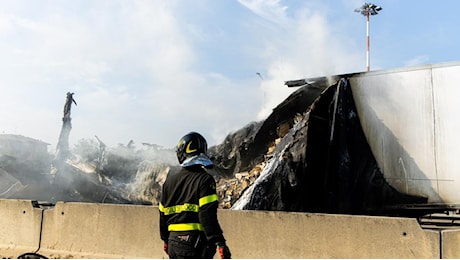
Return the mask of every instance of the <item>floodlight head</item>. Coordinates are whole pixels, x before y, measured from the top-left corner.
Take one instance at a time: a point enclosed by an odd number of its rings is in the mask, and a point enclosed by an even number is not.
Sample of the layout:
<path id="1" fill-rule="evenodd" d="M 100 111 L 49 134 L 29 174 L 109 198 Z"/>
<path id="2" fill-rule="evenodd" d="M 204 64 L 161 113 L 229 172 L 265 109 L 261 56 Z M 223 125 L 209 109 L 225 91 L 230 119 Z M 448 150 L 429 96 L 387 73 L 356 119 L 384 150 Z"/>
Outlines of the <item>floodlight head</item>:
<path id="1" fill-rule="evenodd" d="M 355 9 L 355 12 L 358 12 L 365 16 L 372 15 L 377 15 L 379 10 L 380 12 L 382 9 L 383 8 L 374 4 L 369 3 L 365 3 L 364 5 L 359 8 Z"/>

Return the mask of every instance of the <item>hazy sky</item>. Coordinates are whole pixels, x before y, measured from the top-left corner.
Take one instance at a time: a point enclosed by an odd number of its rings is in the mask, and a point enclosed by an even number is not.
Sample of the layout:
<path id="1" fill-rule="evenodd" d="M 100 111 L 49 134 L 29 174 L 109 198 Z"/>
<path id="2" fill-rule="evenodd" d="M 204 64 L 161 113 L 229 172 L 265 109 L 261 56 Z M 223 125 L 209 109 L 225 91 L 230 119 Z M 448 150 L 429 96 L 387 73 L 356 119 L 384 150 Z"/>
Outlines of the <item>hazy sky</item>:
<path id="1" fill-rule="evenodd" d="M 283 83 L 288 80 L 362 71 L 366 70 L 365 45 L 366 28 L 365 17 L 353 11 L 362 5 L 363 1 L 347 0 L 145 0 L 0 0 L 0 133 L 22 135 L 45 141 L 54 150 L 62 124 L 63 108 L 67 92 L 73 92 L 77 105 L 72 107 L 72 128 L 70 142 L 72 146 L 82 138 L 93 139 L 95 134 L 110 147 L 133 140 L 138 147 L 144 142 L 153 143 L 172 148 L 180 137 L 190 131 L 202 132 L 210 145 L 221 143 L 227 134 L 240 128 L 253 121 L 264 119 L 270 111 L 294 90 L 286 87 Z M 382 0 L 371 2 L 384 7 L 378 16 L 371 16 L 371 70 L 396 68 L 408 66 L 460 60 L 460 37 L 458 32 L 460 1 L 406 0 Z"/>

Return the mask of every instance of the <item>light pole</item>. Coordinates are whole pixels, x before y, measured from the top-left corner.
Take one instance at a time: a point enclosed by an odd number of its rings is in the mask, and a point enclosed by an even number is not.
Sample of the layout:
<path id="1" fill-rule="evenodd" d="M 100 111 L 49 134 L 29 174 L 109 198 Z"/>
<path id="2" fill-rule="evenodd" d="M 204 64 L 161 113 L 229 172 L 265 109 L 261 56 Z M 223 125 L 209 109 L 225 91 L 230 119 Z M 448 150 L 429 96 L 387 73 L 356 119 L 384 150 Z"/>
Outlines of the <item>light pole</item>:
<path id="1" fill-rule="evenodd" d="M 370 15 L 377 15 L 378 11 L 382 11 L 382 7 L 369 3 L 365 3 L 364 5 L 359 8 L 355 9 L 355 12 L 361 13 L 362 15 L 366 16 L 366 71 L 370 71 L 370 35 L 369 37 L 370 31 Z"/>

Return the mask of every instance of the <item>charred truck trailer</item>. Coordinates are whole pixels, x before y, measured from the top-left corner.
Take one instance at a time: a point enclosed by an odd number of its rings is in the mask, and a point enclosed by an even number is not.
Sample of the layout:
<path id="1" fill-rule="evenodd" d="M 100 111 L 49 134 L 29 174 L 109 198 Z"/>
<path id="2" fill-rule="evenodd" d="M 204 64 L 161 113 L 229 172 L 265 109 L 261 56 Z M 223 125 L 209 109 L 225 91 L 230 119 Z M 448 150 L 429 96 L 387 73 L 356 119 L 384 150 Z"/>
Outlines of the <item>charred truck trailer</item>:
<path id="1" fill-rule="evenodd" d="M 284 82 L 287 86 L 299 88 L 277 107 L 267 120 L 281 117 L 298 107 L 294 105 L 302 95 L 313 95 L 313 90 L 322 91 L 277 145 L 274 152 L 257 180 L 231 208 L 236 209 L 245 209 L 293 211 L 335 214 L 397 216 L 422 218 L 429 215 L 430 221 L 420 221 L 427 225 L 435 223 L 437 218 L 442 226 L 447 222 L 454 226 L 459 225 L 457 219 L 460 202 L 458 164 L 456 157 L 460 150 L 460 138 L 457 133 L 460 128 L 460 122 L 458 118 L 460 91 L 455 85 L 460 76 L 460 63 L 446 63 L 434 65 L 296 80 Z"/>
<path id="2" fill-rule="evenodd" d="M 231 210 L 219 210 L 219 218 L 234 258 L 460 258 L 460 226 L 459 222 L 460 196 L 460 161 L 456 158 L 460 151 L 460 120 L 457 114 L 460 110 L 460 87 L 460 62 L 397 69 L 288 81 L 287 87 L 320 88 L 322 97 L 330 96 L 332 102 L 315 102 L 312 109 L 294 124 L 289 132 L 278 145 L 256 182 L 247 189 Z M 2 199 L 0 203 L 2 229 L 0 233 L 0 255 L 5 258 L 47 257 L 52 258 L 165 258 L 158 232 L 158 210 L 155 206 L 62 202 L 49 206 L 31 201 Z M 308 199 L 288 203 L 282 202 L 277 205 L 289 212 L 274 211 L 269 204 L 280 197 L 305 195 Z M 286 188 L 270 186 L 273 174 L 286 174 Z M 353 155 L 353 145 L 366 147 L 371 155 Z M 348 131 L 357 125 L 345 125 L 343 120 L 359 119 L 359 131 Z M 328 157 L 326 166 L 311 150 Z M 351 94 L 353 103 L 339 97 L 345 93 Z M 325 133 L 325 138 L 311 138 L 312 133 Z M 314 110 L 323 106 L 330 117 Z M 303 143 L 295 139 L 308 135 L 310 139 Z M 355 161 L 376 162 L 376 169 L 370 164 L 360 164 Z M 302 122 L 310 129 L 302 133 Z M 309 174 L 314 170 L 322 169 L 318 175 Z M 261 206 L 261 210 L 247 210 Z M 364 141 L 357 139 L 361 134 Z M 305 147 L 302 153 L 298 147 Z M 319 167 L 318 160 L 325 169 Z"/>
<path id="3" fill-rule="evenodd" d="M 369 144 L 381 170 L 389 183 L 400 191 L 410 194 L 423 196 L 428 198 L 427 205 L 453 207 L 457 209 L 460 204 L 460 161 L 458 157 L 460 153 L 460 117 L 458 113 L 460 109 L 460 63 L 448 63 L 395 70 L 370 72 L 360 76 L 350 78 L 350 83 L 361 124 Z"/>

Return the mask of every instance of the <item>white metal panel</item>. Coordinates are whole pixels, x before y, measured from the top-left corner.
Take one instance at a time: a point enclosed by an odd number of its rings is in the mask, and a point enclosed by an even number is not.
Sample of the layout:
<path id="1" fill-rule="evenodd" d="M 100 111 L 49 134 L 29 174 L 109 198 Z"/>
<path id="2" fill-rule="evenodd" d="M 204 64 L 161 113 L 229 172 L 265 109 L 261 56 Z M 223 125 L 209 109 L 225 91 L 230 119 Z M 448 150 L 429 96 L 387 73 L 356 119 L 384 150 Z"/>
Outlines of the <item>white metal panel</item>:
<path id="1" fill-rule="evenodd" d="M 460 79 L 460 65 L 456 63 L 417 67 L 405 69 L 380 71 L 366 73 L 350 78 L 354 98 L 363 129 L 376 159 L 388 182 L 400 191 L 416 195 L 428 196 L 430 202 L 460 203 L 459 180 L 458 173 L 460 160 L 455 158 L 460 152 L 460 139 L 459 135 L 460 125 L 456 112 L 460 110 L 460 86 L 456 87 Z"/>
<path id="2" fill-rule="evenodd" d="M 456 203 L 460 202 L 460 123 L 460 65 L 454 65 L 443 67 L 433 67 L 433 74 L 434 97 L 435 111 L 435 143 L 437 174 L 439 181 L 439 193 L 443 200 L 447 202 Z"/>

